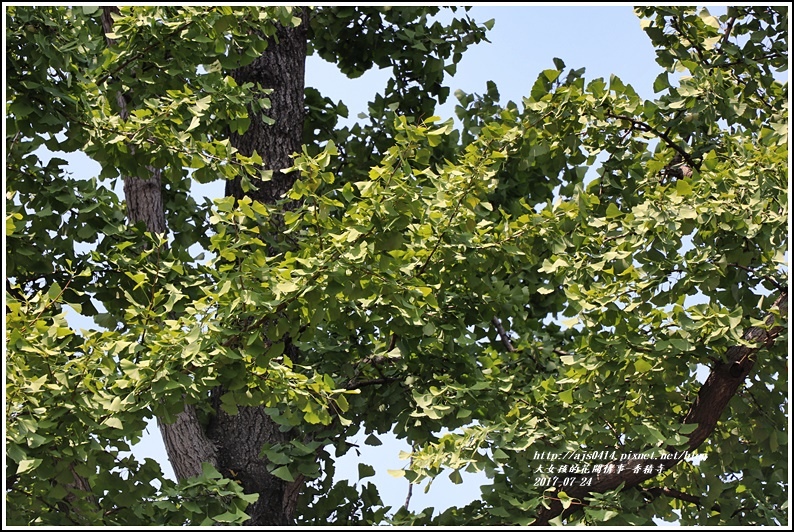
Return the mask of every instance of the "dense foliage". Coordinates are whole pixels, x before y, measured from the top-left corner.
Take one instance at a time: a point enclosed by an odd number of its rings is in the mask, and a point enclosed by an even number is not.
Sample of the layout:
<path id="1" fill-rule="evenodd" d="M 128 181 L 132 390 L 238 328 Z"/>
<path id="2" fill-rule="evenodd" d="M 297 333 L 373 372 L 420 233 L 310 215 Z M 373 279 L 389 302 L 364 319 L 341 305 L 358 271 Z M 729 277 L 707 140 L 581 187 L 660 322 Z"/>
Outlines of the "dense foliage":
<path id="1" fill-rule="evenodd" d="M 300 24 L 289 8 L 126 7 L 115 21 L 112 47 L 103 37 L 97 8 L 7 7 L 6 252 L 6 520 L 10 525 L 242 523 L 248 501 L 236 482 L 207 467 L 204 475 L 178 484 L 164 477 L 158 464 L 125 455 L 152 418 L 172 419 L 186 399 L 209 417 L 208 392 L 223 385 L 222 409 L 264 404 L 272 418 L 302 435 L 290 443 L 264 448 L 275 475 L 286 480 L 307 479 L 297 521 L 306 524 L 526 524 L 556 501 L 569 511 L 556 522 L 621 525 L 680 519 L 682 524 L 771 524 L 787 522 L 787 334 L 776 331 L 760 349 L 743 334 L 751 327 L 774 328 L 788 317 L 772 305 L 787 286 L 788 87 L 775 79 L 788 64 L 787 7 L 737 7 L 718 18 L 688 7 L 641 8 L 637 16 L 658 52 L 657 98 L 646 101 L 618 78 L 588 80 L 556 58 L 519 104 L 500 105 L 495 85 L 482 96 L 458 93 L 461 130 L 432 112 L 450 91 L 441 84 L 468 45 L 483 40 L 486 29 L 463 16 L 447 25 L 426 22 L 439 8 L 320 8 L 312 13 L 310 48 L 352 77 L 374 67 L 393 67 L 394 77 L 370 106 L 369 124 L 337 128 L 347 109 L 307 87 L 306 148 L 293 161 L 298 180 L 280 204 L 192 197 L 191 184 L 244 175 L 245 187 L 265 186 L 261 153 L 245 158 L 230 147 L 228 133 L 247 130 L 250 106 L 261 88 L 237 85 L 227 71 L 255 59 L 278 24 Z M 358 430 L 404 437 L 413 449 L 410 466 L 399 473 L 416 484 L 445 473 L 459 483 L 462 471 L 485 471 L 489 479 L 480 501 L 436 514 L 384 507 L 374 484 L 333 483 L 334 459 Z M 581 461 L 541 461 L 537 452 L 646 453 L 696 449 L 705 459 L 674 462 L 642 481 L 572 499 L 566 485 L 543 484 L 553 477 L 587 485 Z M 704 384 L 698 373 L 723 366 L 733 346 L 751 346 L 755 364 L 714 428 L 696 442 L 702 425 L 688 417 Z M 153 235 L 126 223 L 122 200 L 111 189 L 119 175 L 138 175 L 150 164 L 162 168 L 168 235 Z M 99 176 L 74 176 L 57 156 L 44 165 L 36 151 L 43 146 L 53 151 L 83 151 L 103 166 Z M 115 94 L 134 90 L 135 104 L 127 120 L 119 118 Z M 69 311 L 95 319 L 96 329 L 73 331 L 66 320 Z M 285 353 L 285 337 L 300 351 L 297 358 Z M 362 463 L 362 480 L 374 471 Z"/>

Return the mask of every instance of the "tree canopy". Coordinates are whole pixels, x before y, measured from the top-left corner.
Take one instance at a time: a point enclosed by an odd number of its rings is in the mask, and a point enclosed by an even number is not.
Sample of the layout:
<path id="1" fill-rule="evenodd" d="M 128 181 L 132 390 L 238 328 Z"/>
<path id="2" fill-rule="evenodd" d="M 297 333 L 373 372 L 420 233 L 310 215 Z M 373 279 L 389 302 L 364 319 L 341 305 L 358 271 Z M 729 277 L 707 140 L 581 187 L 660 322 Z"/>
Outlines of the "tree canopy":
<path id="1" fill-rule="evenodd" d="M 125 455 L 153 417 L 172 422 L 188 403 L 206 425 L 221 411 L 233 417 L 246 407 L 261 406 L 289 437 L 262 449 L 270 474 L 301 490 L 294 516 L 299 524 L 651 524 L 653 518 L 691 525 L 788 523 L 788 367 L 787 362 L 788 86 L 775 77 L 788 66 L 788 7 L 731 7 L 719 18 L 700 8 L 638 7 L 638 20 L 657 51 L 656 97 L 647 101 L 617 77 L 592 80 L 555 57 L 520 102 L 502 105 L 492 82 L 483 95 L 456 93 L 459 125 L 434 113 L 450 94 L 444 82 L 469 46 L 485 39 L 492 22 L 481 24 L 458 12 L 447 25 L 432 21 L 439 7 L 320 7 L 303 16 L 290 7 L 120 7 L 107 34 L 99 7 L 6 7 L 6 523 L 16 525 L 240 524 L 259 495 L 245 492 L 234 475 L 205 463 L 202 474 L 176 482 L 164 477 L 158 463 Z M 295 180 L 284 195 L 267 203 L 252 198 L 274 178 L 265 153 L 242 154 L 229 140 L 269 117 L 272 90 L 230 75 L 262 55 L 282 28 L 306 26 L 308 48 L 352 78 L 372 68 L 391 68 L 394 76 L 369 106 L 367 121 L 340 128 L 347 106 L 306 87 L 302 150 L 284 171 Z M 487 473 L 480 501 L 439 512 L 385 507 L 373 483 L 371 464 L 359 464 L 360 483 L 333 482 L 334 462 L 360 430 L 376 445 L 379 434 L 392 433 L 411 445 L 410 465 L 396 473 L 417 484 L 445 474 L 459 484 L 462 471 Z M 165 233 L 128 221 L 127 206 L 112 187 L 123 176 L 161 167 Z M 98 176 L 73 175 L 61 157 L 43 164 L 36 149 L 83 152 L 103 167 Z M 196 199 L 190 187 L 220 179 L 239 180 L 243 196 Z M 96 328 L 74 330 L 67 321 L 68 312 L 94 319 Z M 132 95 L 127 117 L 118 112 L 125 95 Z"/>

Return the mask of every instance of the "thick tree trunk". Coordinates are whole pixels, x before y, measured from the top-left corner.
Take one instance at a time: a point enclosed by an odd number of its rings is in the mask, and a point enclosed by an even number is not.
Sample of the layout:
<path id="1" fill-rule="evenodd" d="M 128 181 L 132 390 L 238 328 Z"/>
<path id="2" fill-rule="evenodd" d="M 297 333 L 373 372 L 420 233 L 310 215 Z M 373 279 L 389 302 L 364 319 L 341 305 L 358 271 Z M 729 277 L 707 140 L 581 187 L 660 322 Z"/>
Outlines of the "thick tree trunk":
<path id="1" fill-rule="evenodd" d="M 270 95 L 271 108 L 266 114 L 275 121 L 272 126 L 262 122 L 261 111 L 250 111 L 250 128 L 243 135 L 231 134 L 232 144 L 244 155 L 250 156 L 255 151 L 263 158 L 265 169 L 273 171 L 272 181 L 254 183 L 259 190 L 244 193 L 238 180 L 226 182 L 226 194 L 239 199 L 246 195 L 263 203 L 271 204 L 282 197 L 292 186 L 295 177 L 280 171 L 292 165 L 291 155 L 301 150 L 304 114 L 304 78 L 307 43 L 308 9 L 301 8 L 300 16 L 303 22 L 296 28 L 281 27 L 262 55 L 252 63 L 233 72 L 233 76 L 238 83 L 252 82 L 273 90 Z M 282 443 L 296 435 L 280 431 L 280 426 L 264 413 L 264 407 L 244 407 L 233 417 L 218 408 L 207 432 L 218 447 L 219 471 L 228 476 L 233 470 L 247 493 L 257 493 L 261 496 L 246 512 L 252 517 L 246 524 L 254 526 L 281 526 L 294 524 L 294 511 L 302 482 L 288 483 L 267 473 L 267 460 L 259 456 L 264 443 Z"/>
<path id="2" fill-rule="evenodd" d="M 305 62 L 307 49 L 308 10 L 301 7 L 302 24 L 296 28 L 281 28 L 262 55 L 252 63 L 233 72 L 232 77 L 240 84 L 251 82 L 273 90 L 269 97 L 272 108 L 265 113 L 276 122 L 268 127 L 262 120 L 262 111 L 257 110 L 250 113 L 250 127 L 242 136 L 232 132 L 231 142 L 243 155 L 250 156 L 255 151 L 263 158 L 265 168 L 273 171 L 272 181 L 255 184 L 260 188 L 256 191 L 243 192 L 239 179 L 227 182 L 225 195 L 240 198 L 246 195 L 265 204 L 272 203 L 290 189 L 295 178 L 279 171 L 292 165 L 291 154 L 301 151 L 304 115 Z"/>
<path id="3" fill-rule="evenodd" d="M 243 407 L 235 417 L 227 414 L 215 404 L 216 415 L 205 430 L 199 422 L 194 408 L 188 405 L 170 425 L 158 420 L 169 459 L 179 480 L 200 474 L 202 462 L 209 462 L 225 476 L 240 481 L 246 493 L 259 493 L 259 500 L 246 510 L 252 518 L 245 524 L 253 526 L 281 526 L 294 524 L 294 512 L 302 481 L 288 483 L 267 473 L 267 461 L 259 455 L 265 443 L 283 443 L 293 435 L 282 432 L 278 424 L 265 414 L 263 407 Z M 231 142 L 243 155 L 250 155 L 255 151 L 263 158 L 265 169 L 273 170 L 272 181 L 254 183 L 259 188 L 246 194 L 264 203 L 273 203 L 290 189 L 295 178 L 280 171 L 292 165 L 290 155 L 300 151 L 304 116 L 303 97 L 307 34 L 308 10 L 303 8 L 299 11 L 303 22 L 298 28 L 280 28 L 263 55 L 249 65 L 232 72 L 237 83 L 253 82 L 274 90 L 269 96 L 272 106 L 268 114 L 276 122 L 268 127 L 262 120 L 260 110 L 251 110 L 251 125 L 244 135 L 231 134 Z M 150 169 L 152 175 L 144 179 L 133 176 L 124 176 L 128 216 L 131 224 L 142 220 L 150 231 L 161 233 L 166 231 L 159 169 Z M 245 196 L 239 180 L 227 182 L 226 194 L 238 198 Z M 112 31 L 111 13 L 118 12 L 117 8 L 105 7 L 103 11 L 103 26 L 106 34 Z M 123 118 L 127 117 L 126 101 L 122 95 L 117 96 Z M 212 394 L 216 400 L 224 391 L 219 389 Z"/>

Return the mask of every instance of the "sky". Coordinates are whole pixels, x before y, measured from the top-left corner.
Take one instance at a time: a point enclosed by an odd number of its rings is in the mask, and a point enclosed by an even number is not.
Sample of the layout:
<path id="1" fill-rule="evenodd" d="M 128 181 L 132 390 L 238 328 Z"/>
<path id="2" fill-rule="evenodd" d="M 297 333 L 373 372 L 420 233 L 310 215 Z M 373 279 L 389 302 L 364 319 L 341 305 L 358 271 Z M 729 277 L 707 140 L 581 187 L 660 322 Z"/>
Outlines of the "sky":
<path id="1" fill-rule="evenodd" d="M 511 100 L 520 104 L 541 71 L 553 67 L 552 57 L 560 57 L 570 69 L 586 68 L 585 77 L 587 81 L 600 77 L 607 79 L 614 74 L 633 87 L 641 97 L 653 98 L 652 83 L 661 70 L 655 62 L 655 54 L 649 40 L 641 30 L 639 21 L 629 4 L 606 6 L 581 5 L 547 6 L 507 4 L 503 5 L 481 4 L 472 8 L 468 13 L 479 22 L 495 19 L 494 27 L 488 34 L 489 43 L 474 45 L 464 55 L 455 76 L 446 80 L 452 90 L 449 100 L 437 112 L 443 119 L 454 117 L 455 90 L 483 94 L 488 80 L 495 82 L 500 92 L 502 105 Z M 396 509 L 404 503 L 408 492 L 407 480 L 391 477 L 386 470 L 403 468 L 408 461 L 399 459 L 399 452 L 409 450 L 407 445 L 385 436 L 381 437 L 384 444 L 378 447 L 365 447 L 363 434 L 352 441 L 360 445 L 361 457 L 353 450 L 337 462 L 337 478 L 348 478 L 353 483 L 358 481 L 358 461 L 374 466 L 376 475 L 363 481 L 377 483 L 384 502 Z M 385 86 L 389 71 L 371 71 L 352 81 L 339 74 L 335 66 L 316 57 L 307 60 L 306 83 L 335 101 L 343 100 L 349 109 L 351 119 L 366 111 L 368 100 Z M 462 506 L 479 497 L 484 476 L 464 474 L 462 484 L 454 486 L 443 473 L 425 494 L 422 486 L 414 488 L 410 506 L 413 511 L 432 505 L 438 510 L 453 506 Z M 138 459 L 150 457 L 158 461 L 169 476 L 173 477 L 156 424 L 152 422 L 142 441 L 132 449 Z M 100 167 L 79 154 L 58 155 L 70 161 L 74 175 L 96 175 Z M 222 197 L 224 184 L 220 181 L 195 188 L 197 196 Z M 712 9 L 712 14 L 725 11 Z"/>
<path id="2" fill-rule="evenodd" d="M 496 24 L 488 34 L 489 42 L 472 46 L 465 53 L 454 77 L 447 80 L 451 90 L 449 100 L 437 110 L 442 119 L 454 117 L 455 89 L 469 93 L 484 94 L 487 81 L 495 81 L 503 104 L 511 100 L 519 104 L 543 69 L 553 68 L 552 58 L 559 57 L 566 63 L 566 69 L 586 67 L 585 78 L 589 80 L 614 74 L 633 86 L 641 97 L 653 97 L 652 83 L 660 71 L 653 48 L 642 30 L 631 6 L 563 6 L 509 5 L 495 6 L 491 4 L 472 7 L 468 14 L 481 23 L 493 18 Z M 395 510 L 404 504 L 408 491 L 407 480 L 388 475 L 388 469 L 402 469 L 409 462 L 399 459 L 399 451 L 409 451 L 408 445 L 388 436 L 380 436 L 384 444 L 375 448 L 364 445 L 364 434 L 352 439 L 359 446 L 360 456 L 353 450 L 337 461 L 337 479 L 348 478 L 352 484 L 358 481 L 358 462 L 364 462 L 375 467 L 376 475 L 362 481 L 376 483 L 385 503 Z M 341 75 L 335 66 L 316 57 L 308 58 L 306 70 L 306 85 L 315 87 L 334 101 L 343 100 L 348 107 L 351 120 L 367 110 L 367 102 L 385 86 L 389 71 L 369 71 L 353 81 Z M 416 511 L 432 505 L 438 511 L 451 506 L 462 506 L 480 497 L 479 486 L 486 480 L 484 475 L 463 474 L 463 484 L 451 484 L 446 473 L 435 480 L 428 492 L 424 492 L 426 484 L 414 487 L 409 508 Z M 156 459 L 170 472 L 159 431 L 153 422 L 147 437 L 133 449 L 138 458 L 148 456 Z M 223 182 L 203 185 L 199 193 L 215 198 L 223 194 Z"/>

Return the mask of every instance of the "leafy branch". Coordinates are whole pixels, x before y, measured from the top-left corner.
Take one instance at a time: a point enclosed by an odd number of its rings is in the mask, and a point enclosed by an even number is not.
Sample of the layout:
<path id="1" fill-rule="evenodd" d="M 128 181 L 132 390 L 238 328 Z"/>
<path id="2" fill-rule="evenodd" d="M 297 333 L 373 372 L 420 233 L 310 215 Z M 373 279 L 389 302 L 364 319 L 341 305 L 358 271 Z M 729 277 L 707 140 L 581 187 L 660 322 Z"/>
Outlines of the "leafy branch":
<path id="1" fill-rule="evenodd" d="M 383 384 L 388 384 L 401 381 L 404 377 L 384 377 L 380 378 L 363 381 L 356 381 L 349 383 L 345 387 L 345 389 L 348 390 L 360 389 L 369 386 Z"/>
<path id="2" fill-rule="evenodd" d="M 642 131 L 651 133 L 664 141 L 666 145 L 675 150 L 684 160 L 690 168 L 699 169 L 699 164 L 696 164 L 689 153 L 677 144 L 669 135 L 658 130 L 652 126 L 646 123 L 629 116 L 615 114 L 608 110 L 605 115 L 610 118 L 627 121 L 634 127 Z"/>
<path id="3" fill-rule="evenodd" d="M 729 38 L 736 20 L 736 16 L 732 16 L 726 24 L 726 27 L 722 37 L 721 37 L 719 45 L 719 50 L 722 54 L 724 52 L 723 49 L 727 42 Z"/>
<path id="4" fill-rule="evenodd" d="M 98 78 L 96 82 L 97 86 L 101 86 L 109 79 L 125 69 L 131 63 L 146 56 L 149 52 L 171 39 L 176 39 L 179 34 L 195 22 L 191 19 L 179 26 L 170 35 L 164 36 L 163 41 L 156 41 L 151 44 L 120 63 L 114 68 Z M 119 8 L 114 6 L 103 6 L 102 22 L 106 40 L 108 46 L 112 46 L 116 41 L 108 36 L 112 31 L 112 26 L 113 22 L 112 17 L 113 13 L 120 13 Z"/>
<path id="5" fill-rule="evenodd" d="M 759 276 L 757 272 L 751 268 L 735 263 L 729 263 L 728 265 L 745 271 L 758 278 L 764 279 L 775 287 L 778 291 L 786 291 L 786 287 L 782 285 L 775 279 L 767 275 L 761 275 Z"/>
<path id="6" fill-rule="evenodd" d="M 749 327 L 743 335 L 743 340 L 755 343 L 755 347 L 747 347 L 743 345 L 733 345 L 726 354 L 727 361 L 718 361 L 712 369 L 708 377 L 691 405 L 689 412 L 680 420 L 684 424 L 696 424 L 697 428 L 688 435 L 687 451 L 693 451 L 699 447 L 713 431 L 726 406 L 750 373 L 755 363 L 755 354 L 763 347 L 769 348 L 784 329 L 781 325 L 769 329 L 762 327 Z M 592 484 L 585 486 L 578 486 L 565 490 L 569 497 L 583 500 L 592 493 L 602 493 L 616 489 L 622 486 L 624 490 L 638 485 L 642 482 L 658 475 L 661 471 L 645 472 L 646 459 L 626 459 L 614 462 L 614 466 L 622 466 L 621 473 L 615 474 L 600 473 L 594 476 Z M 536 516 L 533 526 L 547 526 L 550 520 L 558 516 L 565 517 L 575 510 L 571 507 L 565 508 L 558 501 L 553 501 L 549 506 L 541 509 Z M 672 453 L 668 459 L 656 461 L 662 470 L 668 470 L 672 468 L 684 458 L 684 453 L 677 453 L 675 449 L 667 449 Z M 781 292 L 774 304 L 782 315 L 788 316 L 788 300 L 786 292 Z M 765 321 L 767 326 L 772 326 L 775 321 L 775 314 L 770 312 Z"/>
<path id="7" fill-rule="evenodd" d="M 20 330 L 23 334 L 27 329 L 29 325 L 36 322 L 48 308 L 55 304 L 59 300 L 66 290 L 71 282 L 75 276 L 71 276 L 67 281 L 65 285 L 55 297 L 50 299 L 42 308 L 36 316 L 27 324 Z"/>

